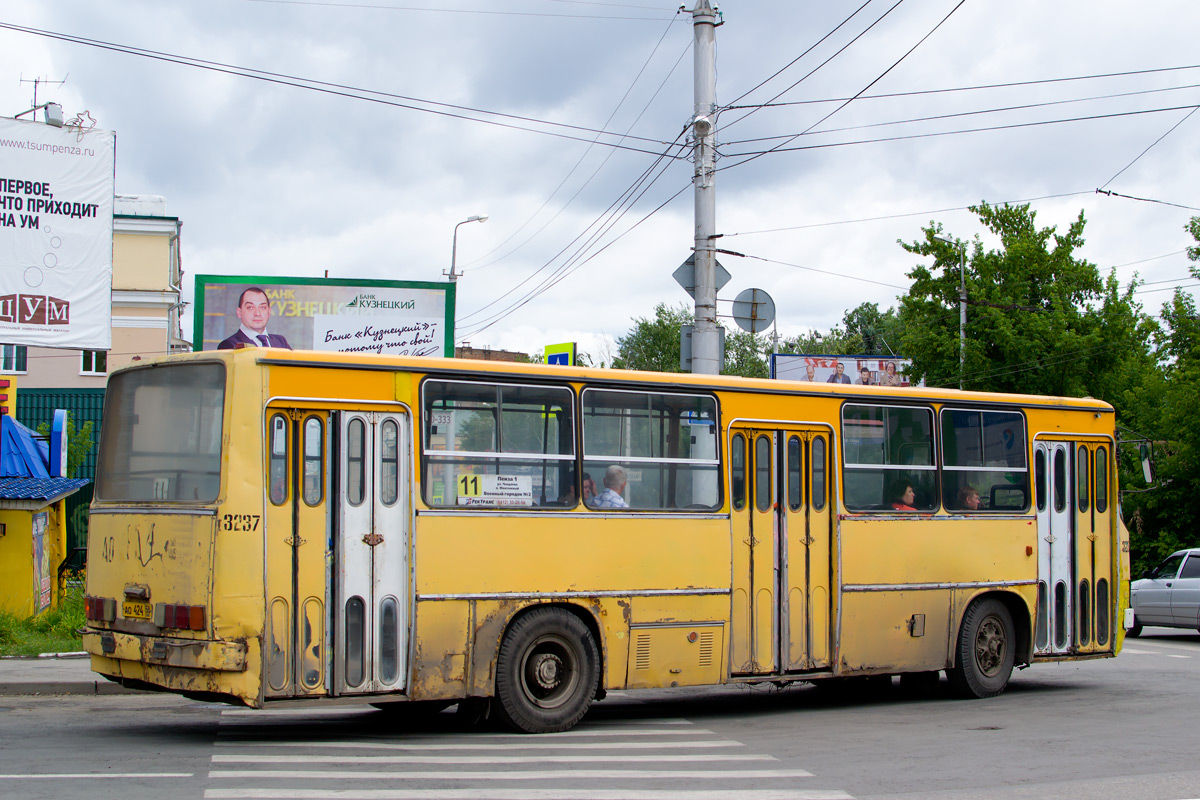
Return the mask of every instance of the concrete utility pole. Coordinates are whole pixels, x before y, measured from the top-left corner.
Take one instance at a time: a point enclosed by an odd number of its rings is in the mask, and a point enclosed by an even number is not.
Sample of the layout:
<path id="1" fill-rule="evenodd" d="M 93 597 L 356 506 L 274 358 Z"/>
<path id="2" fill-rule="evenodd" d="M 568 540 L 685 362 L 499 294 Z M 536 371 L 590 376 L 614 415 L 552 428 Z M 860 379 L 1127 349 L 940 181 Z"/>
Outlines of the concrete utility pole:
<path id="1" fill-rule="evenodd" d="M 709 0 L 698 0 L 692 12 L 694 27 L 694 113 L 692 121 L 694 144 L 694 204 L 695 226 L 694 252 L 695 266 L 695 316 L 692 343 L 692 373 L 718 374 L 721 366 L 720 344 L 717 319 L 714 238 L 716 231 L 715 176 L 716 84 L 715 57 L 715 31 L 717 15 Z"/>
<path id="2" fill-rule="evenodd" d="M 960 277 L 959 300 L 960 316 L 959 357 L 959 388 L 963 390 L 965 364 L 966 323 L 967 317 L 967 294 L 965 282 L 965 259 L 966 241 L 961 242 L 938 236 L 933 236 L 935 240 L 953 246 L 959 251 L 960 259 Z"/>

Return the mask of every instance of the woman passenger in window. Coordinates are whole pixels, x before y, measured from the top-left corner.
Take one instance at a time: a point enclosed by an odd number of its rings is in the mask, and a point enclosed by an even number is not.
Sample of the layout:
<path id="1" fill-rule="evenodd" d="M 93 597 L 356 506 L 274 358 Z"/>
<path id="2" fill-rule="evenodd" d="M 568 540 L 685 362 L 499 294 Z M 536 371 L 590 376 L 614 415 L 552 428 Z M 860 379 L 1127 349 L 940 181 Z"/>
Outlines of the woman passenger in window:
<path id="1" fill-rule="evenodd" d="M 908 511 L 917 511 L 913 504 L 915 501 L 915 493 L 912 485 L 908 480 L 901 479 L 896 481 L 892 485 L 892 490 L 890 494 L 891 500 L 891 508 L 895 510 Z"/>

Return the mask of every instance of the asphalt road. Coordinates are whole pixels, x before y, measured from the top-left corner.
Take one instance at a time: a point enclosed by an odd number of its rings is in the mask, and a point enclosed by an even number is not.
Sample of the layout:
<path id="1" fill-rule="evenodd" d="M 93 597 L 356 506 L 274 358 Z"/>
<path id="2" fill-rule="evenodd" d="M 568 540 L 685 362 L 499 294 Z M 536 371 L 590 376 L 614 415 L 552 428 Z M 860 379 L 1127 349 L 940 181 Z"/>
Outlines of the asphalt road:
<path id="1" fill-rule="evenodd" d="M 1200 797 L 1200 634 L 1151 628 L 1116 660 L 1038 665 L 1015 675 L 1007 693 L 987 701 L 960 701 L 944 696 L 906 697 L 896 688 L 864 696 L 856 691 L 815 687 L 684 690 L 612 693 L 571 733 L 530 737 L 466 727 L 450 712 L 415 720 L 367 708 L 297 709 L 257 712 L 157 695 L 62 697 L 0 697 L 0 798 L 182 799 L 269 798 L 403 800 L 699 800 L 704 797 L 749 800 L 847 800 L 1094 798 L 1188 800 Z"/>

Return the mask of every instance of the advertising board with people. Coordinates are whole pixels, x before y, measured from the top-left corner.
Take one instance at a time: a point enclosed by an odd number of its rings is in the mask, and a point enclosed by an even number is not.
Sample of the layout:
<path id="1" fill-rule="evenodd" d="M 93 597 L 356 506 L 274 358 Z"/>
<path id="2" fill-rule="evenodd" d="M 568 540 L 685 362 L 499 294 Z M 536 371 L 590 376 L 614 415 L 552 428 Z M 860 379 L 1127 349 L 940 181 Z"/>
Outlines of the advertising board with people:
<path id="1" fill-rule="evenodd" d="M 453 357 L 454 284 L 381 280 L 200 275 L 196 277 L 194 339 L 194 350 L 233 349 L 252 347 L 443 357 Z"/>
<path id="2" fill-rule="evenodd" d="M 771 355 L 770 376 L 776 379 L 809 382 L 857 385 L 906 387 L 912 385 L 923 385 L 921 381 L 913 382 L 906 373 L 911 360 L 892 356 L 841 355 L 815 355 L 776 353 Z"/>

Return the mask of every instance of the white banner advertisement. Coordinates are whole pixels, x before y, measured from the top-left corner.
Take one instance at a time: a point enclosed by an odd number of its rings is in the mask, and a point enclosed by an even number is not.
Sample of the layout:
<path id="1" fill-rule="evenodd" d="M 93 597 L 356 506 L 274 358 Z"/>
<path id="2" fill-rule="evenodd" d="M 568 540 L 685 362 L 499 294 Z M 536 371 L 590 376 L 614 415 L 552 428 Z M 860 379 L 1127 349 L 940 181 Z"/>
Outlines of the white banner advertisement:
<path id="1" fill-rule="evenodd" d="M 58 128 L 34 121 L 0 118 L 0 343 L 73 349 L 106 350 L 111 348 L 112 221 L 114 196 L 115 134 L 110 131 L 72 127 Z"/>

